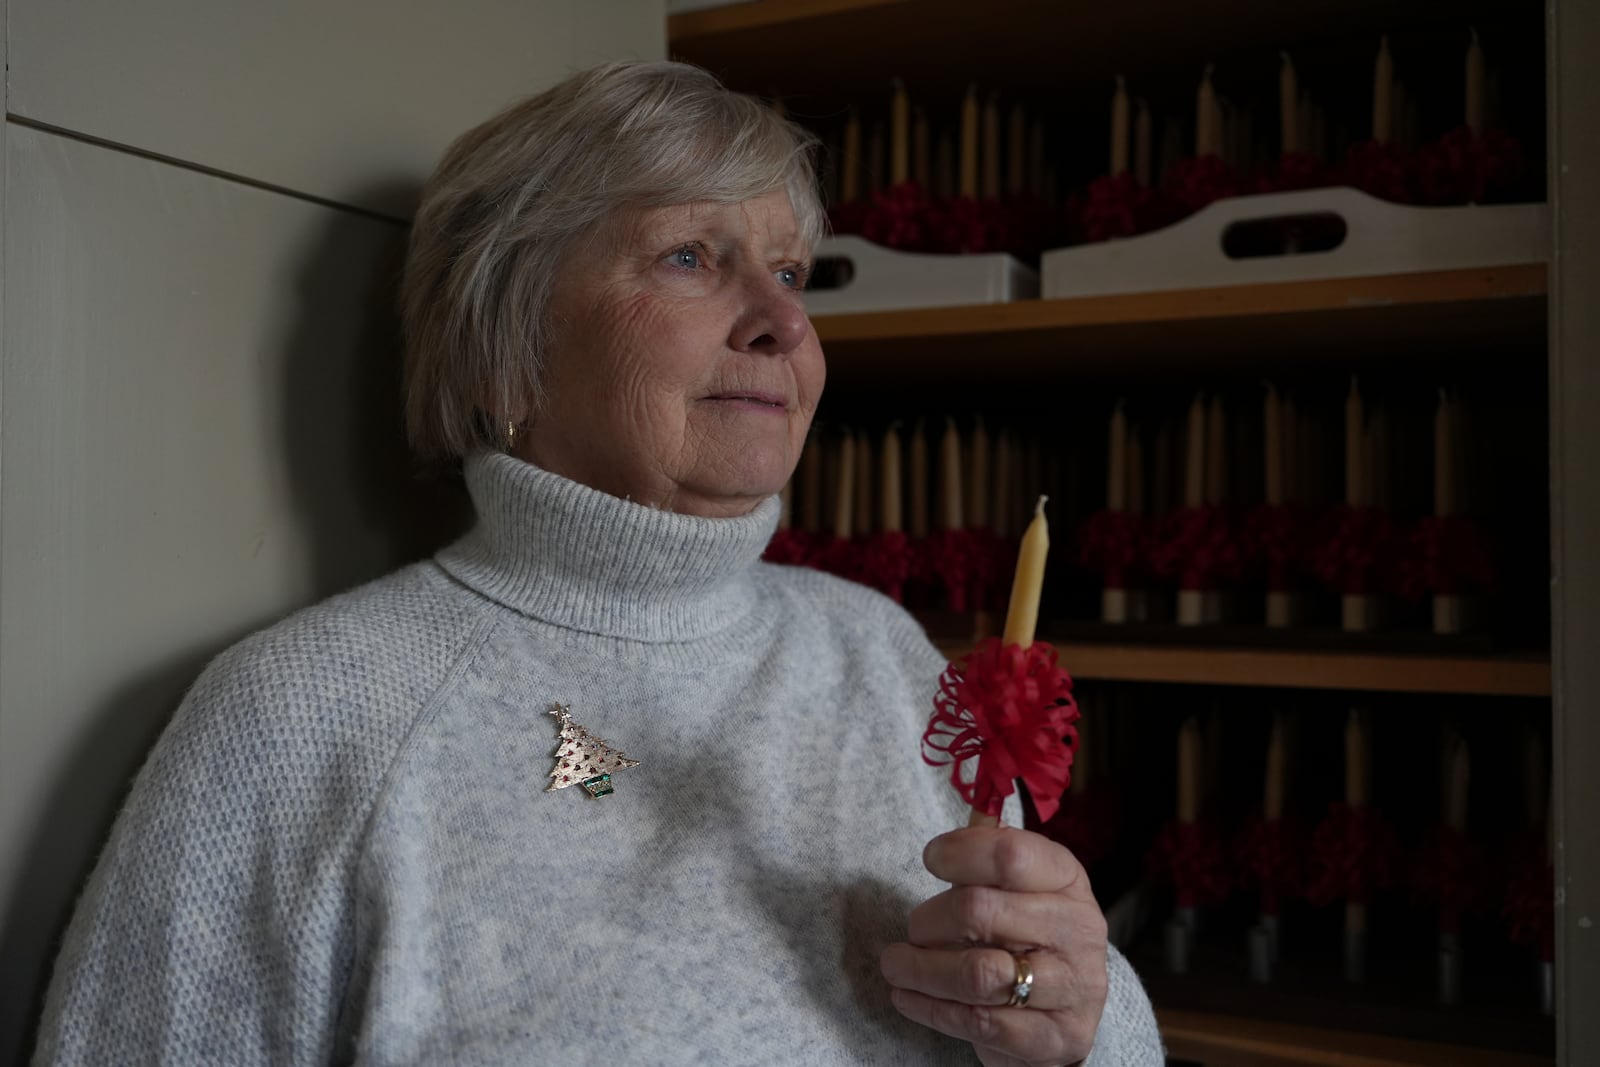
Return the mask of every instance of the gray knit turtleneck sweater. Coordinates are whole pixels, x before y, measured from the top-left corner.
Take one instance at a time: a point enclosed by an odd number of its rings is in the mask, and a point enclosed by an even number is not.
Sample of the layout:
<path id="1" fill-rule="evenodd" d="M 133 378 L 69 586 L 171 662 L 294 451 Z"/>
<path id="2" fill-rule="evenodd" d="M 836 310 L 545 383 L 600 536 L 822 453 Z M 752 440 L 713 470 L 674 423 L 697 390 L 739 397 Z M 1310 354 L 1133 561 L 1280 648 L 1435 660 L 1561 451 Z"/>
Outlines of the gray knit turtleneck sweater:
<path id="1" fill-rule="evenodd" d="M 918 862 L 925 840 L 963 821 L 955 791 L 917 756 L 940 660 L 911 619 L 882 596 L 821 574 L 757 562 L 777 517 L 775 501 L 738 520 L 698 520 L 621 501 L 503 456 L 481 455 L 466 466 L 479 526 L 437 557 L 292 617 L 227 651 L 200 677 L 141 772 L 66 936 L 42 1024 L 39 1064 L 246 1064 L 973 1063 L 972 1049 L 899 1018 L 876 967 L 881 946 L 900 937 L 909 907 L 942 889 Z M 1159 1064 L 1162 1052 L 1147 999 L 1125 960 L 1111 952 L 1111 987 L 1092 1063 Z M 614 796 L 545 790 L 558 742 L 554 702 L 569 704 L 573 720 L 640 763 L 613 774 Z"/>

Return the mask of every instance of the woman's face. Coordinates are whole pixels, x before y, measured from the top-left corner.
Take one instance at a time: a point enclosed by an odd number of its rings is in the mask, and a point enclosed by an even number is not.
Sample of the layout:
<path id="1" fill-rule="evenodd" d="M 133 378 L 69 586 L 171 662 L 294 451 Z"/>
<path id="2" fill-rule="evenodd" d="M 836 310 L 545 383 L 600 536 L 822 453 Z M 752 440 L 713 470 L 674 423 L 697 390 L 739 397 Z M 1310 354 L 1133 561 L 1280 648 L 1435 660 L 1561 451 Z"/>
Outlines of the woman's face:
<path id="1" fill-rule="evenodd" d="M 809 258 L 786 193 L 780 190 L 737 204 L 698 203 L 623 213 L 581 246 L 552 291 L 550 340 L 545 367 L 546 405 L 518 432 L 516 454 L 544 468 L 619 497 L 684 514 L 713 517 L 744 514 L 784 485 L 795 466 L 826 378 L 822 350 L 803 308 L 801 291 Z"/>

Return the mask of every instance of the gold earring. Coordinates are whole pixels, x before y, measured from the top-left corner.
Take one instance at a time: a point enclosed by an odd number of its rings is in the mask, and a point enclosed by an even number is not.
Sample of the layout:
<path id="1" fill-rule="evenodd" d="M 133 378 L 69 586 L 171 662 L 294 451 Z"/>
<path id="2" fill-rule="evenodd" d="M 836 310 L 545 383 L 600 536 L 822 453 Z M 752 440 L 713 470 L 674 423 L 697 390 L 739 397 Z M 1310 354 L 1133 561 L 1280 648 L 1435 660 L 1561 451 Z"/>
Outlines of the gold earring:
<path id="1" fill-rule="evenodd" d="M 514 421 L 508 420 L 506 426 L 507 449 L 514 447 L 516 436 L 516 425 Z"/>

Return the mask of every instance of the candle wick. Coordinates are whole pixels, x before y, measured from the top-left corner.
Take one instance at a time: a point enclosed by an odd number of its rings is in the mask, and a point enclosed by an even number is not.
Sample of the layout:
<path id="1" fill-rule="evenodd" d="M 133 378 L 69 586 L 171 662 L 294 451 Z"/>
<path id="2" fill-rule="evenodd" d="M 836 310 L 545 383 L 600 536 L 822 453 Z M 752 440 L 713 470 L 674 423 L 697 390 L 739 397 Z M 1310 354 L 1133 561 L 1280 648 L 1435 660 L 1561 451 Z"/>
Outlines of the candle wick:
<path id="1" fill-rule="evenodd" d="M 1036 505 L 1035 515 L 1042 517 L 1044 513 L 1045 506 L 1048 499 L 1048 495 L 1041 495 Z"/>

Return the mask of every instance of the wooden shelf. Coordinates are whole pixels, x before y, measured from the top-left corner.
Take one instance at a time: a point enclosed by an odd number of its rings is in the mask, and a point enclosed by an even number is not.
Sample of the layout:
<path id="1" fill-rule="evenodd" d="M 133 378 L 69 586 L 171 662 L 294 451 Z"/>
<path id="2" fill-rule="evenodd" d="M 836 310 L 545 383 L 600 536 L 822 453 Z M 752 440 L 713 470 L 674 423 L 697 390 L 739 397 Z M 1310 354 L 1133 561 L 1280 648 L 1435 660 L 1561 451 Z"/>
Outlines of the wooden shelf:
<path id="1" fill-rule="evenodd" d="M 1531 657 L 1432 655 L 1109 644 L 1094 642 L 1052 642 L 1075 679 L 1283 688 L 1526 697 L 1548 697 L 1552 694 L 1550 661 Z M 969 642 L 937 642 L 942 653 L 953 660 L 971 647 Z"/>
<path id="2" fill-rule="evenodd" d="M 1499 268 L 1445 271 L 956 307 L 820 316 L 813 320 L 828 356 L 831 383 L 851 385 L 971 380 L 974 357 L 981 357 L 985 382 L 1011 375 L 1118 376 L 1156 372 L 1192 373 L 1203 362 L 1206 373 L 1323 365 L 1349 368 L 1369 360 L 1460 359 L 1474 355 L 1505 356 L 1507 349 L 1543 350 L 1546 337 L 1547 267 L 1542 263 Z"/>
<path id="3" fill-rule="evenodd" d="M 1158 1010 L 1158 1023 L 1171 1058 L 1232 1067 L 1490 1067 L 1532 1067 L 1552 1063 L 1549 1057 L 1481 1049 L 1191 1011 Z"/>
<path id="4" fill-rule="evenodd" d="M 1193 68 L 1228 55 L 1251 52 L 1275 57 L 1278 48 L 1313 45 L 1334 25 L 1347 35 L 1393 33 L 1435 25 L 1494 24 L 1509 12 L 1538 29 L 1540 9 L 1499 0 L 1467 0 L 1444 11 L 1425 0 L 1305 0 L 1289 5 L 1266 0 L 1215 0 L 1203 5 L 1175 5 L 1163 0 L 1126 0 L 1118 4 L 1065 4 L 1055 0 L 864 0 L 754 0 L 669 16 L 666 30 L 672 54 L 715 70 L 733 87 L 762 94 L 781 90 L 802 114 L 888 95 L 888 72 L 902 78 L 921 96 L 953 97 L 972 81 L 1013 90 L 1060 92 L 1064 85 L 1103 82 L 1120 73 L 1134 78 L 1172 67 Z"/>

